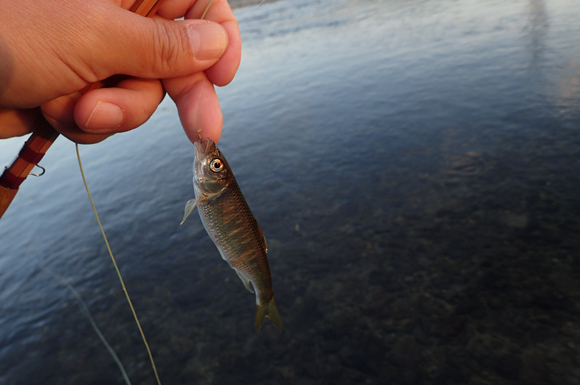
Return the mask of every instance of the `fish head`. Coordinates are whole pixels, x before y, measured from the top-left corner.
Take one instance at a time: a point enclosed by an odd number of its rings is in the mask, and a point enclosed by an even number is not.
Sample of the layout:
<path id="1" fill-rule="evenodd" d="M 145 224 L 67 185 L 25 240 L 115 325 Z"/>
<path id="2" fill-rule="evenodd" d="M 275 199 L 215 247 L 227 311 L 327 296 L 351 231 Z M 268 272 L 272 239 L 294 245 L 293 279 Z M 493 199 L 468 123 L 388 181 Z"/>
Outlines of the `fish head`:
<path id="1" fill-rule="evenodd" d="M 208 138 L 204 138 L 194 143 L 195 151 L 193 184 L 196 190 L 200 193 L 207 196 L 219 195 L 228 185 L 232 177 L 230 168 L 225 158 L 214 142 Z"/>

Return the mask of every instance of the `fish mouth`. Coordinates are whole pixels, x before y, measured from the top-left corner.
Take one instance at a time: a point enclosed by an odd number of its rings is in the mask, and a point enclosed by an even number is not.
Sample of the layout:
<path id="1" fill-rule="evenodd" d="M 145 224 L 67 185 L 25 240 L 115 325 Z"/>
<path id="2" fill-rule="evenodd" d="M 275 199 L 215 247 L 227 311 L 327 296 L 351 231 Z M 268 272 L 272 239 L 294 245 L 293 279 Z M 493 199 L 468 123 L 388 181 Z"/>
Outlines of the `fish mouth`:
<path id="1" fill-rule="evenodd" d="M 199 188 L 203 184 L 205 179 L 204 172 L 204 165 L 209 157 L 216 149 L 216 145 L 211 139 L 204 137 L 198 141 L 194 142 L 195 155 L 194 157 L 193 168 L 194 184 Z"/>
<path id="2" fill-rule="evenodd" d="M 212 153 L 215 149 L 215 143 L 209 138 L 204 137 L 194 143 L 195 153 L 195 157 L 199 160 L 201 161 L 207 154 Z"/>

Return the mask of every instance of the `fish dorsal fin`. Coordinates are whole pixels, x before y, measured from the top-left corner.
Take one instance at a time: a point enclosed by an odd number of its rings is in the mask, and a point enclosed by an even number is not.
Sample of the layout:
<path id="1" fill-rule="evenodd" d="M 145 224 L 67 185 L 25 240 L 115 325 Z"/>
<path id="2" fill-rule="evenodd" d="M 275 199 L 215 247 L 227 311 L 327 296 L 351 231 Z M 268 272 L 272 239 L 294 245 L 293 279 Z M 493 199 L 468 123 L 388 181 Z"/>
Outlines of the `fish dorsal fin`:
<path id="1" fill-rule="evenodd" d="M 199 203 L 200 199 L 191 199 L 186 203 L 184 211 L 184 216 L 180 224 L 181 226 L 191 214 L 197 205 Z"/>
<path id="2" fill-rule="evenodd" d="M 259 223 L 257 226 L 262 238 L 264 250 L 267 254 L 268 250 L 268 248 L 266 238 L 264 234 L 264 233 L 259 225 Z"/>
<path id="3" fill-rule="evenodd" d="M 254 290 L 252 285 L 250 281 L 246 278 L 242 272 L 237 269 L 234 268 L 235 271 L 243 283 L 247 290 L 248 290 L 252 293 L 254 293 Z"/>

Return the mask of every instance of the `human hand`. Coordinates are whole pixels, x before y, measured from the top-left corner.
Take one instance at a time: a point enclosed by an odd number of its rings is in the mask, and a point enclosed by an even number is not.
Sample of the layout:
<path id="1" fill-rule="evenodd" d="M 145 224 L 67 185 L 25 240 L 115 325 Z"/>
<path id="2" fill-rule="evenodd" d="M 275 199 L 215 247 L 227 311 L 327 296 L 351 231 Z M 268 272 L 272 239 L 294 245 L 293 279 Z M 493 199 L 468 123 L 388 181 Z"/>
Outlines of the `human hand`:
<path id="1" fill-rule="evenodd" d="M 166 92 L 175 101 L 183 127 L 191 142 L 198 139 L 198 130 L 215 141 L 220 139 L 222 125 L 222 115 L 214 85 L 222 86 L 231 82 L 241 61 L 241 45 L 238 24 L 226 0 L 214 0 L 204 20 L 198 21 L 210 0 L 165 0 L 153 20 L 127 12 L 135 0 L 0 0 L 0 138 L 23 135 L 31 131 L 41 113 L 61 134 L 78 143 L 96 143 L 115 133 L 131 130 L 144 123 L 153 113 Z M 117 74 L 129 75 L 111 87 L 92 90 L 82 94 L 78 92 L 93 82 L 109 78 Z M 186 20 L 172 21 L 182 16 Z"/>

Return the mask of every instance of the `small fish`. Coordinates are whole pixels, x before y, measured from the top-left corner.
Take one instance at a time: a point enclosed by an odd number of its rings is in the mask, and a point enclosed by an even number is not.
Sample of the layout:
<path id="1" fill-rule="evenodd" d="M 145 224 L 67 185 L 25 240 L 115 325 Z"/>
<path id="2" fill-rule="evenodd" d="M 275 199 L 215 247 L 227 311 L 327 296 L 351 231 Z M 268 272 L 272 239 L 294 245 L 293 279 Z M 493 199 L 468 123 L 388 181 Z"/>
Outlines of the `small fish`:
<path id="1" fill-rule="evenodd" d="M 193 182 L 195 197 L 186 203 L 182 225 L 197 206 L 204 227 L 218 249 L 222 257 L 237 274 L 247 289 L 256 295 L 256 315 L 255 328 L 259 331 L 266 315 L 278 329 L 282 330 L 282 322 L 274 298 L 268 261 L 266 254 L 268 250 L 266 240 L 263 233 L 244 198 L 235 178 L 225 158 L 214 142 L 208 138 L 203 138 L 194 144 L 195 154 L 193 173 Z"/>

